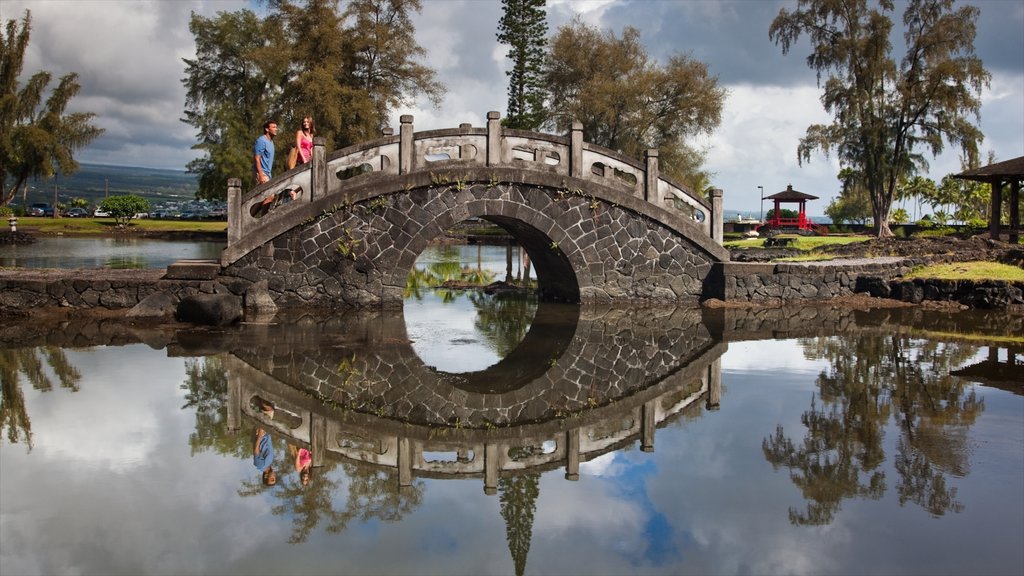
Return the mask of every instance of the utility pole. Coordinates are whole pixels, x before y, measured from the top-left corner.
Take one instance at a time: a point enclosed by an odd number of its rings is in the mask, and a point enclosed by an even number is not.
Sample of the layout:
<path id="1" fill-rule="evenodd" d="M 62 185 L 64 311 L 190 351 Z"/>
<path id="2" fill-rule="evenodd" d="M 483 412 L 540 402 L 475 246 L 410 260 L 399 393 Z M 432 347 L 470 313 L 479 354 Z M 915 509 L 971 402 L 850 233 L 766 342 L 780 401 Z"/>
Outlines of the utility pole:
<path id="1" fill-rule="evenodd" d="M 759 220 L 762 224 L 763 222 L 763 202 L 764 198 L 763 191 L 763 186 L 758 185 L 758 187 L 760 191 L 760 213 Z"/>

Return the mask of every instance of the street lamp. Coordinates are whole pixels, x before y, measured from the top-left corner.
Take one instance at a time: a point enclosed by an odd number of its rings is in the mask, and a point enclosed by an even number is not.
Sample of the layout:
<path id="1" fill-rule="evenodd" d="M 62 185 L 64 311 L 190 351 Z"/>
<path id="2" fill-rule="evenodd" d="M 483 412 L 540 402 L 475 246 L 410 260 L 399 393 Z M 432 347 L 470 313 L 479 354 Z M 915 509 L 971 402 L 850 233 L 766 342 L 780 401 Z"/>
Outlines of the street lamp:
<path id="1" fill-rule="evenodd" d="M 760 211 L 759 222 L 760 220 L 763 224 L 763 202 L 764 198 L 763 193 L 763 186 L 758 186 L 758 187 L 760 191 Z"/>

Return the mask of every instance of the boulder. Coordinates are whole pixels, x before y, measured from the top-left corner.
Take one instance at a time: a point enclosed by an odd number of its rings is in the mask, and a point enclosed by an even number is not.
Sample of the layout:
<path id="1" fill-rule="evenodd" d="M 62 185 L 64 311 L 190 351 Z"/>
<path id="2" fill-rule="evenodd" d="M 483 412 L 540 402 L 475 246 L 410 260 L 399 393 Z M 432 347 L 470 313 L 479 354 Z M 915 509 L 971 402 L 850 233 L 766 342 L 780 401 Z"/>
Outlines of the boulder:
<path id="1" fill-rule="evenodd" d="M 176 310 L 177 302 L 176 298 L 165 292 L 156 292 L 144 298 L 127 312 L 126 316 L 132 318 L 146 318 L 169 317 L 174 315 Z"/>
<path id="2" fill-rule="evenodd" d="M 259 316 L 273 315 L 277 310 L 277 306 L 270 293 L 267 280 L 263 280 L 250 286 L 244 293 L 244 307 L 247 314 L 252 314 Z"/>
<path id="3" fill-rule="evenodd" d="M 178 304 L 175 316 L 179 321 L 214 326 L 226 326 L 237 322 L 244 316 L 240 297 L 229 294 L 199 294 L 183 298 Z"/>

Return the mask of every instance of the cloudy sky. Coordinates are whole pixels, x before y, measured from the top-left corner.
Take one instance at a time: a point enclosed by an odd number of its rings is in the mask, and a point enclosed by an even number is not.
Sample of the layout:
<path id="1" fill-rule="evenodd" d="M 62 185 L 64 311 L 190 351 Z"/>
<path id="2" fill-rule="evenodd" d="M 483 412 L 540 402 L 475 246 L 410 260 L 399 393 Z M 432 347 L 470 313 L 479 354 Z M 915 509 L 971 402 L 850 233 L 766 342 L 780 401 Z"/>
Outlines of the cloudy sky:
<path id="1" fill-rule="evenodd" d="M 674 53 L 687 53 L 707 63 L 729 92 L 720 128 L 705 143 L 714 184 L 725 191 L 725 208 L 758 212 L 761 185 L 766 196 L 792 186 L 823 198 L 810 212 L 819 215 L 838 190 L 838 163 L 819 155 L 801 167 L 796 160 L 796 145 L 809 124 L 830 121 L 821 106 L 814 73 L 805 66 L 806 46 L 798 46 L 786 57 L 768 38 L 768 27 L 781 7 L 795 7 L 793 0 L 548 0 L 548 21 L 551 32 L 578 13 L 587 22 L 620 32 L 626 24 L 638 28 L 650 55 L 662 61 Z M 105 134 L 77 155 L 81 162 L 180 169 L 193 157 L 194 130 L 182 122 L 184 97 L 182 59 L 194 57 L 194 42 L 187 25 L 191 11 L 206 15 L 258 6 L 246 0 L 3 0 L 0 4 L 0 20 L 18 19 L 31 8 L 33 29 L 24 73 L 46 70 L 58 75 L 71 71 L 79 73 L 82 89 L 72 109 L 95 112 Z M 417 39 L 428 52 L 427 62 L 448 87 L 448 94 L 436 110 L 425 103 L 395 112 L 414 114 L 416 130 L 454 127 L 465 121 L 482 127 L 488 110 L 505 111 L 505 49 L 496 43 L 495 32 L 501 9 L 500 0 L 423 0 L 423 12 L 415 19 Z M 975 47 L 992 75 L 992 86 L 984 92 L 980 126 L 986 137 L 982 150 L 1004 161 L 1024 154 L 1024 0 L 973 0 L 981 10 Z M 930 178 L 960 171 L 957 150 L 951 149 L 931 162 Z M 902 56 L 901 45 L 894 44 L 895 54 Z"/>

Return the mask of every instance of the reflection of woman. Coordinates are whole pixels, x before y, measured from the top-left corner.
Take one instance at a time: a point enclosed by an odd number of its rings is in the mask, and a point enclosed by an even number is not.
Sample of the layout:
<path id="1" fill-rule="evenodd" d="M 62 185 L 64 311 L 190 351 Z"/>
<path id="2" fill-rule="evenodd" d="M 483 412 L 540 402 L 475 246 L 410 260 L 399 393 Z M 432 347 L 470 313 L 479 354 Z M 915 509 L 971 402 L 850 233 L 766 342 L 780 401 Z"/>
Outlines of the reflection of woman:
<path id="1" fill-rule="evenodd" d="M 310 479 L 312 464 L 312 459 L 310 451 L 305 448 L 297 448 L 289 443 L 289 452 L 294 458 L 294 462 L 295 468 L 299 475 L 302 485 L 307 485 Z"/>
<path id="2" fill-rule="evenodd" d="M 272 486 L 276 484 L 276 475 L 272 467 L 274 456 L 273 445 L 271 439 L 262 426 L 257 426 L 254 432 L 253 465 L 262 472 L 262 480 L 265 485 Z"/>
<path id="3" fill-rule="evenodd" d="M 316 132 L 313 119 L 307 116 L 303 118 L 301 129 L 296 132 L 295 146 L 298 151 L 297 165 L 308 163 L 311 159 L 313 144 L 313 138 Z"/>

